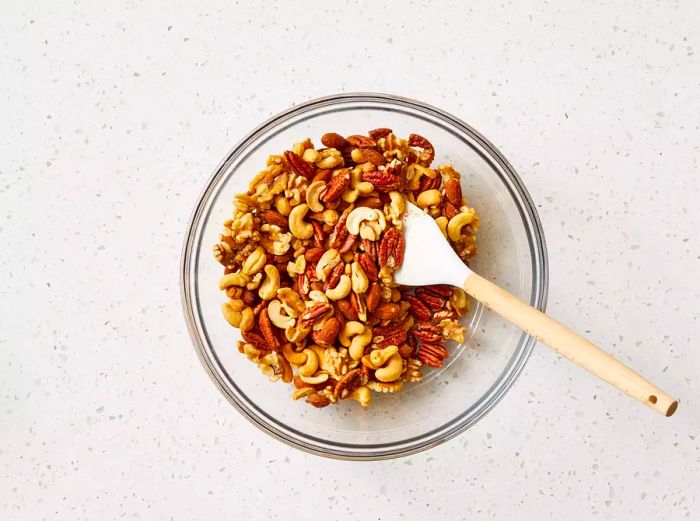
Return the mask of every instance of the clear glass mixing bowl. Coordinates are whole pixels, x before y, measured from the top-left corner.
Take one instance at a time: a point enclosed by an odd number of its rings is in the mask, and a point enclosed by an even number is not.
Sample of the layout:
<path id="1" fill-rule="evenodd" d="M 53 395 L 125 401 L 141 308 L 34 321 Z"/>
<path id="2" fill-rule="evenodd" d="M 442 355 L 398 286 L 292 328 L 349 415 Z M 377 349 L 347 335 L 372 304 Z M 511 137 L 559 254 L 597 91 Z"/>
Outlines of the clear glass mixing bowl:
<path id="1" fill-rule="evenodd" d="M 543 232 L 534 205 L 514 169 L 494 146 L 473 128 L 453 116 L 423 103 L 390 95 L 361 93 L 336 95 L 311 101 L 287 110 L 259 126 L 236 145 L 216 169 L 199 198 L 187 231 L 182 257 L 181 288 L 185 317 L 196 351 L 214 383 L 241 414 L 265 432 L 299 449 L 329 457 L 360 460 L 391 458 L 422 451 L 454 437 L 476 423 L 510 388 L 529 356 L 535 341 L 478 303 L 464 319 L 470 330 L 464 345 L 453 345 L 448 363 L 440 370 L 427 369 L 423 381 L 406 385 L 400 394 L 374 396 L 372 406 L 366 409 L 349 400 L 334 407 L 316 409 L 301 401 L 291 401 L 291 385 L 272 383 L 234 347 L 239 334 L 220 315 L 220 305 L 226 296 L 216 287 L 223 268 L 212 257 L 212 245 L 216 243 L 224 221 L 231 215 L 233 194 L 245 191 L 249 180 L 262 168 L 268 155 L 289 149 L 292 143 L 309 137 L 318 144 L 322 134 L 332 131 L 345 135 L 364 134 L 371 128 L 388 127 L 401 137 L 415 132 L 428 138 L 436 148 L 436 164 L 450 162 L 462 174 L 463 191 L 482 218 L 478 234 L 479 254 L 471 263 L 472 269 L 543 311 L 546 303 L 548 279 L 547 256 Z"/>

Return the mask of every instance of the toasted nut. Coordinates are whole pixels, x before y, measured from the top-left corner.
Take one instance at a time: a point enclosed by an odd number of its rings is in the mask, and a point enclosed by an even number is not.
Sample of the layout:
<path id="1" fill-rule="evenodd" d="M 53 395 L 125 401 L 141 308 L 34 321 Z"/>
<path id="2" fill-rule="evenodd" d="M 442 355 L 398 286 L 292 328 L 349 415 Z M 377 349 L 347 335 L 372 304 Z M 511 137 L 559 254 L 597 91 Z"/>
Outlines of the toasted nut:
<path id="1" fill-rule="evenodd" d="M 288 315 L 295 318 L 305 311 L 306 307 L 300 295 L 291 288 L 281 288 L 277 290 L 277 297 L 281 302 L 282 306 Z"/>
<path id="2" fill-rule="evenodd" d="M 281 329 L 286 329 L 295 325 L 295 319 L 285 314 L 280 301 L 278 300 L 271 300 L 267 309 L 270 321 L 277 327 Z"/>
<path id="3" fill-rule="evenodd" d="M 358 235 L 360 232 L 360 224 L 364 222 L 378 222 L 381 231 L 384 230 L 386 226 L 386 222 L 384 214 L 379 210 L 366 207 L 358 207 L 351 211 L 347 218 L 346 225 L 348 232 L 353 235 Z"/>
<path id="4" fill-rule="evenodd" d="M 255 323 L 255 316 L 252 308 L 247 307 L 242 310 L 240 322 L 238 326 L 241 331 L 248 331 L 254 327 Z"/>
<path id="5" fill-rule="evenodd" d="M 385 302 L 379 304 L 375 309 L 373 313 L 378 317 L 383 320 L 392 320 L 397 318 L 401 315 L 401 310 L 398 304 L 389 302 Z"/>
<path id="6" fill-rule="evenodd" d="M 317 290 L 313 290 L 309 292 L 309 299 L 313 302 L 324 303 L 328 303 L 329 301 L 328 296 L 327 298 L 326 294 L 321 291 Z"/>
<path id="7" fill-rule="evenodd" d="M 222 304 L 221 308 L 224 318 L 233 326 L 237 328 L 239 327 L 242 319 L 242 315 L 241 310 L 235 310 L 229 301 Z"/>
<path id="8" fill-rule="evenodd" d="M 278 269 L 272 264 L 265 265 L 265 272 L 266 276 L 265 279 L 259 287 L 258 294 L 263 300 L 269 300 L 275 297 L 280 286 L 280 275 Z"/>
<path id="9" fill-rule="evenodd" d="M 320 157 L 320 153 L 314 149 L 313 148 L 309 148 L 303 151 L 302 158 L 303 160 L 308 163 L 315 163 Z"/>
<path id="10" fill-rule="evenodd" d="M 339 335 L 339 339 L 342 345 L 349 347 L 348 352 L 353 360 L 360 360 L 363 355 L 365 346 L 366 346 L 371 342 L 372 336 L 372 329 L 357 321 L 348 321 L 344 326 Z"/>
<path id="11" fill-rule="evenodd" d="M 302 378 L 311 376 L 318 370 L 319 362 L 319 358 L 313 350 L 309 348 L 304 348 L 303 353 L 307 356 L 305 363 L 299 369 L 299 374 Z M 305 380 L 302 380 L 308 383 L 312 383 Z"/>
<path id="12" fill-rule="evenodd" d="M 389 194 L 390 202 L 385 208 L 385 212 L 390 220 L 395 224 L 399 222 L 406 208 L 406 202 L 405 198 L 401 192 L 397 191 L 390 191 Z"/>
<path id="13" fill-rule="evenodd" d="M 300 204 L 292 209 L 289 215 L 289 228 L 291 233 L 296 237 L 300 239 L 307 239 L 313 236 L 314 232 L 312 225 L 304 221 L 304 217 L 310 208 L 305 204 Z"/>
<path id="14" fill-rule="evenodd" d="M 328 406 L 330 403 L 330 399 L 325 395 L 321 393 L 317 392 L 310 395 L 306 398 L 306 403 L 307 403 L 317 408 L 322 408 Z"/>
<path id="15" fill-rule="evenodd" d="M 257 363 L 259 360 L 261 355 L 263 355 L 264 351 L 257 348 L 253 345 L 245 342 L 242 349 L 242 353 L 251 361 Z"/>
<path id="16" fill-rule="evenodd" d="M 258 362 L 258 366 L 263 373 L 272 381 L 278 381 L 283 375 L 283 369 L 280 363 L 280 360 L 276 352 L 273 351 L 260 358 Z"/>
<path id="17" fill-rule="evenodd" d="M 303 388 L 295 389 L 292 394 L 292 399 L 295 400 L 295 401 L 308 396 L 315 393 L 316 392 L 314 388 L 312 387 L 301 387 Z"/>
<path id="18" fill-rule="evenodd" d="M 369 280 L 362 267 L 358 262 L 353 262 L 351 269 L 351 275 L 352 289 L 355 293 L 360 294 L 364 293 L 367 291 L 369 284 Z"/>
<path id="19" fill-rule="evenodd" d="M 332 169 L 342 165 L 343 161 L 343 158 L 341 154 L 337 149 L 332 148 L 328 148 L 321 151 L 320 155 L 320 159 L 317 160 L 315 164 L 318 168 L 323 169 Z"/>
<path id="20" fill-rule="evenodd" d="M 445 238 L 447 238 L 447 232 L 448 218 L 444 216 L 441 216 L 434 220 Z"/>
<path id="21" fill-rule="evenodd" d="M 283 355 L 291 364 L 299 366 L 306 364 L 307 356 L 304 352 L 295 352 L 293 349 L 293 344 L 289 343 L 285 343 L 282 347 L 282 351 Z"/>
<path id="22" fill-rule="evenodd" d="M 394 345 L 390 345 L 383 349 L 376 349 L 370 353 L 370 360 L 372 364 L 376 367 L 382 367 L 390 358 L 392 356 L 399 351 L 398 346 Z"/>
<path id="23" fill-rule="evenodd" d="M 349 398 L 358 402 L 364 408 L 368 407 L 371 403 L 371 392 L 368 387 L 364 386 L 360 386 L 353 391 L 349 396 Z"/>
<path id="24" fill-rule="evenodd" d="M 289 342 L 298 343 L 300 342 L 310 333 L 311 329 L 310 327 L 305 327 L 300 325 L 296 325 L 285 329 L 285 337 Z"/>
<path id="25" fill-rule="evenodd" d="M 310 218 L 324 223 L 329 226 L 334 226 L 338 221 L 339 216 L 337 211 L 333 209 L 327 209 L 320 212 L 311 214 Z"/>
<path id="26" fill-rule="evenodd" d="M 287 273 L 290 275 L 300 275 L 305 273 L 306 267 L 306 259 L 303 255 L 299 255 L 294 262 L 289 261 L 287 265 Z"/>
<path id="27" fill-rule="evenodd" d="M 225 275 L 220 279 L 219 284 L 219 289 L 222 290 L 226 289 L 232 286 L 237 286 L 242 287 L 246 285 L 250 280 L 249 276 L 240 272 L 235 273 L 230 273 Z"/>
<path id="28" fill-rule="evenodd" d="M 475 212 L 473 208 L 469 208 L 467 211 L 459 213 L 448 222 L 447 229 L 447 234 L 450 240 L 457 241 L 462 237 L 462 228 L 467 225 L 472 223 L 475 216 Z"/>
<path id="29" fill-rule="evenodd" d="M 329 299 L 334 300 L 339 300 L 344 298 L 349 295 L 352 288 L 352 283 L 350 279 L 347 275 L 343 274 L 340 278 L 340 280 L 334 288 L 326 290 L 325 294 Z"/>
<path id="30" fill-rule="evenodd" d="M 284 216 L 288 216 L 292 209 L 288 199 L 281 195 L 275 198 L 275 208 L 280 214 Z"/>
<path id="31" fill-rule="evenodd" d="M 401 391 L 404 385 L 402 381 L 390 382 L 371 381 L 367 383 L 367 387 L 373 391 L 377 392 L 386 393 L 395 393 Z"/>
<path id="32" fill-rule="evenodd" d="M 316 266 L 316 277 L 320 280 L 325 282 L 331 271 L 342 261 L 338 250 L 331 248 L 325 252 L 319 260 Z"/>
<path id="33" fill-rule="evenodd" d="M 421 192 L 418 196 L 416 200 L 417 205 L 422 208 L 426 208 L 439 205 L 442 200 L 442 193 L 436 189 L 432 189 Z"/>
<path id="34" fill-rule="evenodd" d="M 320 195 L 325 191 L 326 187 L 326 183 L 322 181 L 314 181 L 307 187 L 306 196 L 306 202 L 309 208 L 313 212 L 322 212 L 324 209 L 324 205 L 319 200 Z"/>
<path id="35" fill-rule="evenodd" d="M 263 248 L 258 246 L 247 258 L 243 264 L 241 271 L 245 274 L 251 276 L 259 272 L 263 267 L 267 261 L 267 257 Z"/>
<path id="36" fill-rule="evenodd" d="M 320 384 L 325 382 L 329 379 L 329 375 L 326 373 L 320 373 L 313 376 L 305 376 L 300 374 L 300 379 L 304 382 L 308 384 L 315 385 Z"/>
<path id="37" fill-rule="evenodd" d="M 398 379 L 402 373 L 403 363 L 401 356 L 397 352 L 388 359 L 386 365 L 375 371 L 375 378 L 381 382 L 392 382 Z"/>
<path id="38" fill-rule="evenodd" d="M 258 288 L 262 279 L 262 273 L 258 271 L 248 283 L 246 283 L 245 287 L 247 290 L 252 291 Z"/>

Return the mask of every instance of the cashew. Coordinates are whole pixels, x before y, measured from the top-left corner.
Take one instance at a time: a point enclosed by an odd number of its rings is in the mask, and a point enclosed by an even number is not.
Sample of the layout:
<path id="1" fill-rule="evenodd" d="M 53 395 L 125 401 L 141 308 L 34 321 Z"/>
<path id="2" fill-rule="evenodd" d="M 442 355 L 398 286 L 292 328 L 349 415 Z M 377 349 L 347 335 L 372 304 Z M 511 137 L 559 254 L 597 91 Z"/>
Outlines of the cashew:
<path id="1" fill-rule="evenodd" d="M 320 373 L 314 376 L 304 376 L 300 374 L 300 379 L 304 382 L 313 385 L 320 384 L 325 382 L 329 379 L 329 375 L 326 373 Z"/>
<path id="2" fill-rule="evenodd" d="M 315 393 L 317 391 L 312 387 L 303 387 L 299 389 L 295 389 L 292 394 L 292 399 L 294 400 L 298 400 L 305 397 Z"/>
<path id="3" fill-rule="evenodd" d="M 359 402 L 362 407 L 367 408 L 371 403 L 371 398 L 372 400 L 371 392 L 368 388 L 364 386 L 360 386 L 353 391 L 348 398 Z"/>
<path id="4" fill-rule="evenodd" d="M 313 212 L 322 212 L 324 209 L 324 205 L 319 199 L 320 195 L 326 190 L 326 182 L 318 180 L 313 182 L 307 187 L 306 196 L 306 202 L 309 208 Z"/>
<path id="5" fill-rule="evenodd" d="M 328 296 L 327 298 L 326 294 L 321 291 L 317 290 L 313 290 L 309 292 L 309 299 L 312 301 L 311 304 L 318 303 L 328 303 L 329 301 Z"/>
<path id="6" fill-rule="evenodd" d="M 313 148 L 309 148 L 305 150 L 304 151 L 302 157 L 303 160 L 308 163 L 315 163 L 320 157 L 320 153 L 314 149 Z"/>
<path id="7" fill-rule="evenodd" d="M 312 225 L 304 221 L 304 217 L 310 208 L 305 204 L 300 204 L 294 207 L 291 211 L 288 219 L 290 232 L 296 237 L 300 239 L 308 239 L 312 237 L 314 232 Z"/>
<path id="8" fill-rule="evenodd" d="M 350 355 L 353 360 L 360 360 L 364 352 L 364 348 L 371 342 L 372 336 L 371 328 L 367 327 L 360 322 L 354 321 L 348 321 L 338 335 L 339 340 L 341 344 L 349 348 L 348 350 Z"/>
<path id="9" fill-rule="evenodd" d="M 269 304 L 267 309 L 268 311 L 268 315 L 272 323 L 277 327 L 281 329 L 286 329 L 295 325 L 295 319 L 283 313 L 282 303 L 278 300 L 272 300 Z"/>
<path id="10" fill-rule="evenodd" d="M 296 291 L 290 288 L 281 288 L 277 290 L 277 296 L 287 314 L 292 317 L 298 317 L 306 308 L 304 302 Z"/>
<path id="11" fill-rule="evenodd" d="M 382 228 L 379 222 L 375 221 L 366 221 L 361 223 L 360 228 L 360 238 L 365 239 L 372 241 L 378 240 L 381 234 Z"/>
<path id="12" fill-rule="evenodd" d="M 361 265 L 357 262 L 353 262 L 351 269 L 351 275 L 352 289 L 355 293 L 360 294 L 365 293 L 368 288 L 369 282 L 368 278 L 363 269 Z"/>
<path id="13" fill-rule="evenodd" d="M 345 298 L 350 292 L 352 288 L 352 283 L 350 279 L 347 275 L 343 274 L 335 288 L 326 290 L 325 294 L 329 299 L 334 300 L 339 300 Z"/>
<path id="14" fill-rule="evenodd" d="M 300 326 L 293 326 L 285 329 L 285 335 L 286 339 L 290 342 L 296 343 L 300 342 L 310 333 L 311 329 Z"/>
<path id="15" fill-rule="evenodd" d="M 309 218 L 322 222 L 327 225 L 332 226 L 336 224 L 339 218 L 338 212 L 333 209 L 327 209 L 320 212 L 311 214 Z"/>
<path id="16" fill-rule="evenodd" d="M 288 200 L 284 196 L 280 195 L 275 198 L 275 207 L 278 212 L 285 217 L 289 215 L 291 211 L 291 206 Z"/>
<path id="17" fill-rule="evenodd" d="M 437 175 L 436 171 L 415 163 L 408 166 L 406 170 L 407 187 L 410 191 L 419 189 L 420 184 L 420 180 L 423 175 L 425 175 L 432 179 Z"/>
<path id="18" fill-rule="evenodd" d="M 375 378 L 381 382 L 392 382 L 398 379 L 401 374 L 403 366 L 403 361 L 401 357 L 398 353 L 391 356 L 385 366 L 375 371 Z"/>
<path id="19" fill-rule="evenodd" d="M 357 235 L 360 231 L 360 224 L 364 221 L 368 221 L 370 222 L 377 221 L 382 231 L 386 226 L 386 222 L 385 217 L 382 211 L 376 209 L 365 207 L 358 207 L 351 211 L 346 220 L 346 226 L 350 234 Z"/>
<path id="20" fill-rule="evenodd" d="M 302 353 L 306 355 L 305 363 L 299 368 L 299 375 L 302 377 L 309 377 L 313 375 L 317 370 L 319 365 L 319 358 L 317 354 L 313 350 L 309 348 L 305 348 Z"/>
<path id="21" fill-rule="evenodd" d="M 246 343 L 243 347 L 243 353 L 250 361 L 258 363 L 261 354 L 263 354 L 263 351 L 258 349 L 251 344 Z"/>
<path id="22" fill-rule="evenodd" d="M 341 194 L 341 198 L 344 202 L 349 203 L 354 203 L 358 198 L 360 194 L 359 190 L 357 189 L 348 188 Z"/>
<path id="23" fill-rule="evenodd" d="M 421 192 L 418 196 L 416 200 L 418 207 L 425 208 L 435 206 L 439 204 L 442 200 L 442 193 L 436 189 L 432 189 Z"/>
<path id="24" fill-rule="evenodd" d="M 316 275 L 318 279 L 325 282 L 332 269 L 341 262 L 341 259 L 338 250 L 332 248 L 323 253 L 316 266 Z"/>
<path id="25" fill-rule="evenodd" d="M 311 139 L 307 138 L 303 141 L 297 142 L 293 144 L 292 149 L 293 152 L 302 157 L 306 149 L 314 148 L 310 140 Z"/>
<path id="26" fill-rule="evenodd" d="M 291 275 L 300 275 L 305 273 L 306 265 L 306 259 L 302 254 L 296 257 L 295 262 L 289 261 L 287 265 L 287 273 Z"/>
<path id="27" fill-rule="evenodd" d="M 231 273 L 225 275 L 220 279 L 219 284 L 219 289 L 222 290 L 226 289 L 231 286 L 237 286 L 242 287 L 249 282 L 250 278 L 248 275 L 241 272 Z"/>
<path id="28" fill-rule="evenodd" d="M 390 358 L 392 356 L 398 352 L 398 347 L 394 345 L 390 345 L 383 349 L 379 349 L 375 350 L 370 353 L 370 360 L 373 365 L 377 367 L 384 366 Z"/>
<path id="29" fill-rule="evenodd" d="M 320 159 L 317 160 L 315 164 L 318 168 L 323 169 L 329 169 L 337 167 L 343 163 L 343 158 L 341 154 L 337 149 L 333 148 L 328 148 L 320 151 Z"/>
<path id="30" fill-rule="evenodd" d="M 447 217 L 443 216 L 441 216 L 434 220 L 445 238 L 447 238 L 447 227 L 448 221 Z"/>
<path id="31" fill-rule="evenodd" d="M 450 240 L 457 241 L 461 238 L 462 234 L 461 232 L 463 227 L 471 223 L 474 219 L 475 215 L 475 210 L 470 207 L 467 211 L 459 213 L 450 219 L 447 226 L 447 234 Z"/>
<path id="32" fill-rule="evenodd" d="M 263 247 L 259 246 L 246 258 L 243 264 L 241 269 L 242 273 L 252 276 L 261 271 L 263 267 L 267 261 L 267 256 Z"/>
<path id="33" fill-rule="evenodd" d="M 282 352 L 284 357 L 292 364 L 299 366 L 304 365 L 307 359 L 307 355 L 303 352 L 294 352 L 292 343 L 285 343 L 282 348 Z"/>
<path id="34" fill-rule="evenodd" d="M 233 326 L 237 328 L 240 327 L 241 322 L 242 318 L 242 310 L 236 310 L 234 305 L 233 307 L 230 301 L 222 304 L 221 308 L 224 318 Z"/>
<path id="35" fill-rule="evenodd" d="M 262 272 L 257 272 L 253 277 L 245 286 L 248 290 L 252 291 L 258 288 L 262 279 Z"/>
<path id="36" fill-rule="evenodd" d="M 240 324 L 239 322 L 239 327 L 241 331 L 248 331 L 254 327 L 255 323 L 255 316 L 253 311 L 251 307 L 247 307 L 242 310 L 241 315 Z"/>
<path id="37" fill-rule="evenodd" d="M 273 264 L 267 264 L 264 269 L 266 277 L 260 286 L 257 294 L 264 300 L 270 300 L 275 297 L 280 286 L 280 275 L 278 270 Z"/>
<path id="38" fill-rule="evenodd" d="M 389 191 L 390 203 L 385 206 L 385 215 L 395 224 L 399 222 L 406 208 L 406 201 L 404 196 L 399 191 Z"/>
<path id="39" fill-rule="evenodd" d="M 260 358 L 258 362 L 258 367 L 271 381 L 275 381 L 279 380 L 283 372 L 277 353 L 273 351 Z"/>

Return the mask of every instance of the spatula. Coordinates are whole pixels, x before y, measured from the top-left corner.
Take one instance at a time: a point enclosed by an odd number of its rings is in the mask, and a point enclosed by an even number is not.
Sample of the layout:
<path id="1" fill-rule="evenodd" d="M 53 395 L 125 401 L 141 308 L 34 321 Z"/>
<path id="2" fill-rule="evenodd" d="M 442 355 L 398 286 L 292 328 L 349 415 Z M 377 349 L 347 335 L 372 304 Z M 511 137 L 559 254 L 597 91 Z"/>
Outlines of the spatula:
<path id="1" fill-rule="evenodd" d="M 402 285 L 419 286 L 433 284 L 447 284 L 463 288 L 470 295 L 556 352 L 660 413 L 670 417 L 678 408 L 678 401 L 626 366 L 618 360 L 578 334 L 501 288 L 470 270 L 455 253 L 432 218 L 413 204 L 407 203 L 404 221 L 405 252 L 402 266 L 395 274 L 395 281 Z"/>

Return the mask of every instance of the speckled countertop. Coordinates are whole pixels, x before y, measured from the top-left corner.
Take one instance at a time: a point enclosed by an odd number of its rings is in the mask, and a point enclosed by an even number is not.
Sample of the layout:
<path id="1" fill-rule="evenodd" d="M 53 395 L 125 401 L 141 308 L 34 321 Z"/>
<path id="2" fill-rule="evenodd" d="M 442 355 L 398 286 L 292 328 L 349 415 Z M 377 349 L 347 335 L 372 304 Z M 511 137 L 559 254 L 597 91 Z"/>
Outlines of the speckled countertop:
<path id="1" fill-rule="evenodd" d="M 201 519 L 353 519 L 697 519 L 700 508 L 700 352 L 698 348 L 700 273 L 700 164 L 700 12 L 694 2 L 470 2 L 468 7 L 429 7 L 427 2 L 282 3 L 262 9 L 251 2 L 10 2 L 2 7 L 0 55 L 0 147 L 0 520 Z M 297 102 L 337 91 L 387 91 L 427 101 L 467 120 L 499 146 L 521 174 L 539 210 L 548 239 L 551 269 L 550 313 L 588 335 L 683 400 L 677 414 L 666 420 L 538 347 L 516 385 L 492 413 L 466 434 L 426 453 L 393 461 L 361 464 L 326 460 L 301 453 L 263 435 L 238 415 L 208 380 L 193 350 L 182 318 L 178 285 L 178 258 L 188 217 L 206 178 L 231 145 L 260 121 Z"/>

